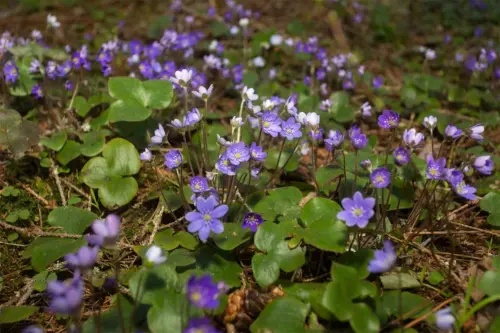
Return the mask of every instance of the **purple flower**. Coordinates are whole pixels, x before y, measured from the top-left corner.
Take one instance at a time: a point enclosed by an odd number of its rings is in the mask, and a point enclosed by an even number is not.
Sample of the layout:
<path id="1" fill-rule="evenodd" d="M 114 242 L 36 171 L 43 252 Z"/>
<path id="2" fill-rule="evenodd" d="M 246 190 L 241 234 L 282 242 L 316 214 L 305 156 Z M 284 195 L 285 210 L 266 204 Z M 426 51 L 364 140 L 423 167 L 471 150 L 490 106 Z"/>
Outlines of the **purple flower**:
<path id="1" fill-rule="evenodd" d="M 371 117 L 371 115 L 372 107 L 369 102 L 366 102 L 362 104 L 361 108 L 361 112 L 363 117 Z"/>
<path id="2" fill-rule="evenodd" d="M 375 188 L 385 188 L 389 185 L 391 181 L 391 177 L 390 173 L 388 169 L 383 167 L 381 167 L 376 169 L 370 174 L 370 179 L 372 183 Z"/>
<path id="3" fill-rule="evenodd" d="M 445 172 L 445 180 L 447 181 L 452 185 L 456 184 L 463 181 L 464 176 L 463 172 L 458 169 L 452 168 L 450 169 L 446 169 Z"/>
<path id="4" fill-rule="evenodd" d="M 351 136 L 351 140 L 352 146 L 356 149 L 363 149 L 366 145 L 368 142 L 368 140 L 365 134 L 361 133 L 356 133 L 355 135 Z"/>
<path id="5" fill-rule="evenodd" d="M 67 80 L 64 84 L 64 88 L 68 91 L 72 91 L 74 89 L 74 85 L 72 81 L 71 80 Z"/>
<path id="6" fill-rule="evenodd" d="M 378 89 L 382 87 L 383 83 L 383 78 L 379 76 L 378 76 L 374 78 L 373 77 L 372 84 L 372 85 L 374 89 Z"/>
<path id="7" fill-rule="evenodd" d="M 119 217 L 113 214 L 109 214 L 105 220 L 95 220 L 92 225 L 92 230 L 94 234 L 87 235 L 86 239 L 90 246 L 113 247 L 117 241 L 119 237 L 120 227 L 121 222 Z"/>
<path id="8" fill-rule="evenodd" d="M 197 108 L 193 108 L 192 111 L 187 113 L 186 120 L 185 122 L 187 126 L 192 126 L 196 124 L 200 121 L 202 117 L 198 109 Z"/>
<path id="9" fill-rule="evenodd" d="M 387 240 L 384 243 L 384 248 L 381 250 L 376 250 L 374 253 L 374 258 L 369 262 L 368 267 L 368 271 L 372 273 L 383 273 L 389 271 L 396 262 L 397 258 L 395 251 L 391 242 Z"/>
<path id="10" fill-rule="evenodd" d="M 263 152 L 263 148 L 260 146 L 256 146 L 258 145 L 254 142 L 253 142 L 250 147 L 250 150 L 251 158 L 256 161 L 262 162 L 266 159 L 267 155 L 267 153 L 265 152 Z"/>
<path id="11" fill-rule="evenodd" d="M 182 155 L 180 151 L 175 149 L 173 149 L 164 155 L 165 161 L 164 163 L 167 167 L 169 170 L 179 167 L 182 163 Z"/>
<path id="12" fill-rule="evenodd" d="M 22 333 L 42 333 L 44 332 L 42 328 L 38 326 L 34 325 L 32 325 L 27 327 L 22 330 Z"/>
<path id="13" fill-rule="evenodd" d="M 235 175 L 236 171 L 236 166 L 232 165 L 228 156 L 227 152 L 224 152 L 219 158 L 219 159 L 216 164 L 216 169 L 220 171 L 222 173 L 228 175 Z"/>
<path id="14" fill-rule="evenodd" d="M 32 89 L 31 94 L 37 99 L 42 99 L 44 96 L 44 92 L 40 84 L 35 84 Z"/>
<path id="15" fill-rule="evenodd" d="M 238 143 L 234 143 L 229 146 L 226 152 L 227 155 L 232 165 L 238 166 L 240 163 L 248 161 L 250 158 L 250 150 L 246 147 L 244 142 L 240 142 Z"/>
<path id="16" fill-rule="evenodd" d="M 71 61 L 68 60 L 62 64 L 57 66 L 55 71 L 56 71 L 55 75 L 62 78 L 67 76 L 71 71 L 72 67 L 72 65 Z"/>
<path id="17" fill-rule="evenodd" d="M 210 189 L 207 178 L 206 178 L 202 176 L 195 176 L 190 178 L 190 184 L 191 190 L 195 193 L 200 193 L 208 191 Z"/>
<path id="18" fill-rule="evenodd" d="M 360 164 L 361 168 L 364 168 L 362 169 L 367 170 L 371 172 L 372 166 L 372 165 L 371 161 L 367 159 L 368 160 L 361 161 Z"/>
<path id="19" fill-rule="evenodd" d="M 423 134 L 416 131 L 417 130 L 413 128 L 409 130 L 405 128 L 403 135 L 403 139 L 406 144 L 407 145 L 412 148 L 418 147 L 419 146 L 423 143 L 424 139 L 424 135 Z"/>
<path id="20" fill-rule="evenodd" d="M 263 132 L 272 136 L 273 137 L 277 137 L 281 130 L 280 124 L 282 122 L 278 115 L 269 111 L 267 111 L 262 114 L 262 124 Z"/>
<path id="21" fill-rule="evenodd" d="M 485 128 L 484 127 L 482 124 L 476 124 L 469 129 L 470 133 L 469 136 L 479 142 L 481 142 L 483 139 L 482 133 L 483 133 Z"/>
<path id="22" fill-rule="evenodd" d="M 427 171 L 426 173 L 427 179 L 442 180 L 444 179 L 446 170 L 445 169 L 446 163 L 446 159 L 443 157 L 436 160 L 435 161 L 433 157 L 430 153 L 427 157 Z"/>
<path id="23" fill-rule="evenodd" d="M 257 213 L 250 212 L 245 215 L 243 219 L 243 228 L 249 229 L 253 232 L 256 232 L 259 225 L 261 225 L 264 221 L 261 215 Z"/>
<path id="24" fill-rule="evenodd" d="M 162 125 L 160 124 L 159 123 L 158 128 L 154 132 L 155 135 L 151 138 L 152 143 L 157 144 L 161 144 L 163 141 L 163 139 L 166 134 L 164 129 Z"/>
<path id="25" fill-rule="evenodd" d="M 221 333 L 220 331 L 213 327 L 209 319 L 207 318 L 194 318 L 189 321 L 187 328 L 186 328 L 183 333 Z M 210 8 L 213 9 L 213 7 Z"/>
<path id="26" fill-rule="evenodd" d="M 220 293 L 217 283 L 213 282 L 212 276 L 207 274 L 202 276 L 198 278 L 195 275 L 191 276 L 187 283 L 187 296 L 191 304 L 198 308 L 203 309 L 217 309 L 220 303 L 218 297 Z"/>
<path id="27" fill-rule="evenodd" d="M 283 122 L 282 123 L 281 130 L 280 134 L 288 140 L 290 141 L 296 139 L 294 138 L 299 138 L 302 136 L 302 132 L 300 130 L 301 124 L 296 122 L 295 121 L 294 117 L 290 117 L 287 121 Z"/>
<path id="28" fill-rule="evenodd" d="M 19 76 L 19 72 L 14 62 L 13 62 L 9 60 L 5 63 L 3 71 L 4 73 L 5 81 L 8 83 L 15 83 L 17 80 Z"/>
<path id="29" fill-rule="evenodd" d="M 391 110 L 384 110 L 382 114 L 378 118 L 378 123 L 381 128 L 390 129 L 395 128 L 398 126 L 400 118 L 399 114 Z"/>
<path id="30" fill-rule="evenodd" d="M 451 308 L 447 307 L 436 312 L 435 315 L 436 325 L 439 329 L 444 330 L 449 330 L 453 329 L 455 321 L 455 318 L 451 312 Z"/>
<path id="31" fill-rule="evenodd" d="M 65 260 L 70 268 L 76 270 L 80 271 L 85 272 L 91 269 L 97 260 L 97 256 L 99 249 L 98 247 L 83 246 L 75 253 L 68 254 L 65 256 Z"/>
<path id="32" fill-rule="evenodd" d="M 152 158 L 152 154 L 150 150 L 146 148 L 144 151 L 145 152 L 140 153 L 140 159 L 143 161 L 150 161 Z"/>
<path id="33" fill-rule="evenodd" d="M 344 134 L 337 130 L 330 130 L 326 139 L 325 140 L 325 145 L 327 150 L 330 151 L 334 150 L 336 148 L 341 145 L 344 139 Z"/>
<path id="34" fill-rule="evenodd" d="M 477 196 L 474 193 L 476 192 L 476 188 L 466 184 L 463 180 L 452 185 L 453 190 L 459 195 L 469 200 L 477 200 Z"/>
<path id="35" fill-rule="evenodd" d="M 476 158 L 473 164 L 474 168 L 480 173 L 486 175 L 491 175 L 494 167 L 494 164 L 490 156 L 481 156 Z"/>
<path id="36" fill-rule="evenodd" d="M 228 205 L 221 205 L 217 206 L 217 200 L 212 196 L 207 197 L 209 198 L 198 197 L 195 204 L 197 211 L 187 213 L 186 218 L 190 223 L 188 226 L 188 231 L 192 233 L 198 232 L 199 237 L 202 242 L 206 242 L 211 231 L 217 234 L 224 232 L 224 224 L 218 219 L 224 217 L 228 210 Z"/>
<path id="37" fill-rule="evenodd" d="M 312 129 L 308 132 L 308 136 L 312 138 L 312 140 L 321 140 L 323 137 L 323 129 L 321 128 L 314 128 L 316 129 Z"/>
<path id="38" fill-rule="evenodd" d="M 342 201 L 342 205 L 344 210 L 337 214 L 337 219 L 345 221 L 346 225 L 350 227 L 357 226 L 361 228 L 366 227 L 370 219 L 374 214 L 375 199 L 371 197 L 363 198 L 362 194 L 359 191 L 354 194 L 353 199 L 349 198 L 344 198 Z"/>
<path id="39" fill-rule="evenodd" d="M 395 159 L 396 164 L 401 165 L 405 165 L 409 162 L 411 158 L 411 154 L 409 150 L 408 150 L 403 147 L 398 147 L 393 153 L 394 161 Z"/>
<path id="40" fill-rule="evenodd" d="M 62 282 L 57 280 L 49 281 L 47 285 L 47 293 L 49 294 L 50 300 L 49 308 L 52 312 L 63 315 L 76 315 L 80 310 L 84 289 L 83 279 L 77 273 L 69 283 Z"/>
<path id="41" fill-rule="evenodd" d="M 454 139 L 458 139 L 463 133 L 463 131 L 455 126 L 451 124 L 445 128 L 445 135 L 450 138 Z"/>

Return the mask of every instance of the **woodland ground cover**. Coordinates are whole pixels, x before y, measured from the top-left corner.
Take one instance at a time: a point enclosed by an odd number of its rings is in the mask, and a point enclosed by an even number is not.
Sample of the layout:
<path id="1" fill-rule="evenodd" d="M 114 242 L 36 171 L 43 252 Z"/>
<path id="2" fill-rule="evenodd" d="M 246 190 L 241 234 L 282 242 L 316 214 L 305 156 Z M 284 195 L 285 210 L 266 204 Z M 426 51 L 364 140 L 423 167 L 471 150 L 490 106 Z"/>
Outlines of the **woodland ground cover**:
<path id="1" fill-rule="evenodd" d="M 500 332 L 500 258 L 498 254 L 500 206 L 500 112 L 499 5 L 485 0 L 446 2 L 433 0 L 411 1 L 213 1 L 131 2 L 69 0 L 53 3 L 24 0 L 0 11 L 1 53 L 0 166 L 0 327 L 3 332 L 139 332 L 178 333 L 253 332 L 297 333 L 330 332 Z"/>

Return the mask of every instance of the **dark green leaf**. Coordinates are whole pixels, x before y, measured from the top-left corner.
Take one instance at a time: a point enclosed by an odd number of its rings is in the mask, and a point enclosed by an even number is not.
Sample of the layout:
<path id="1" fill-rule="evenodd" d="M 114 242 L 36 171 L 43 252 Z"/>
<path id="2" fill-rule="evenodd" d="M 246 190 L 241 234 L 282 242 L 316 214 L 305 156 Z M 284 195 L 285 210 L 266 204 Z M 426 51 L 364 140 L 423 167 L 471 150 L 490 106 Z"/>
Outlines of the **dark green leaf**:
<path id="1" fill-rule="evenodd" d="M 67 133 L 64 131 L 60 131 L 55 133 L 50 137 L 51 138 L 45 137 L 40 139 L 40 143 L 50 149 L 55 150 L 53 151 L 58 151 L 63 147 L 66 142 L 67 138 Z"/>
<path id="2" fill-rule="evenodd" d="M 99 188 L 99 197 L 102 204 L 106 207 L 110 209 L 116 208 L 124 205 L 130 202 L 134 198 L 136 193 L 137 193 L 138 187 L 137 181 L 132 177 L 126 177 L 124 178 L 118 177 L 112 178 Z"/>
<path id="3" fill-rule="evenodd" d="M 42 271 L 52 263 L 58 259 L 69 253 L 74 252 L 84 245 L 85 241 L 83 238 L 75 239 L 52 237 L 41 237 L 36 239 L 31 243 L 26 251 L 28 256 L 31 256 L 31 265 L 38 271 Z"/>
<path id="4" fill-rule="evenodd" d="M 92 188 L 98 188 L 105 185 L 110 179 L 108 165 L 106 161 L 103 157 L 94 157 L 87 162 L 82 169 L 81 172 L 83 178 L 83 182 L 87 185 Z"/>
<path id="5" fill-rule="evenodd" d="M 83 134 L 81 137 L 83 143 L 81 146 L 80 152 L 85 156 L 90 157 L 94 156 L 98 154 L 103 150 L 105 143 L 105 136 L 103 132 L 99 131 L 91 131 L 93 132 Z"/>
<path id="6" fill-rule="evenodd" d="M 432 308 L 432 301 L 428 300 L 421 296 L 407 292 L 396 291 L 385 292 L 382 298 L 382 306 L 388 315 L 393 315 L 400 318 L 407 319 L 411 319 L 419 317 L 429 312 Z"/>
<path id="7" fill-rule="evenodd" d="M 252 266 L 253 274 L 257 282 L 261 287 L 265 288 L 278 280 L 280 271 L 278 262 L 274 260 L 274 258 L 266 254 L 258 253 L 252 257 Z"/>
<path id="8" fill-rule="evenodd" d="M 81 155 L 80 150 L 81 146 L 78 142 L 71 140 L 67 140 L 65 144 L 62 149 L 58 152 L 57 156 L 57 160 L 63 165 L 65 165 Z"/>
<path id="9" fill-rule="evenodd" d="M 139 170 L 141 165 L 139 155 L 136 149 L 129 141 L 119 138 L 115 138 L 106 144 L 102 154 L 108 163 L 109 169 L 109 174 L 113 176 L 127 176 L 136 174 Z"/>
<path id="10" fill-rule="evenodd" d="M 48 223 L 53 226 L 61 227 L 64 232 L 75 234 L 80 234 L 84 232 L 90 224 L 98 218 L 98 216 L 90 211 L 75 207 L 71 206 L 64 207 L 59 207 L 53 210 L 49 214 L 48 219 Z"/>
<path id="11" fill-rule="evenodd" d="M 350 321 L 351 326 L 356 333 L 378 333 L 380 330 L 380 323 L 378 318 L 373 312 L 370 307 L 363 303 L 355 303 L 354 307 Z"/>
<path id="12" fill-rule="evenodd" d="M 169 81 L 163 80 L 150 80 L 142 83 L 146 93 L 147 98 L 146 102 L 146 106 L 155 109 L 163 109 L 167 108 L 170 104 L 173 97 L 173 89 L 172 85 Z"/>
<path id="13" fill-rule="evenodd" d="M 39 308 L 36 306 L 8 306 L 3 308 L 0 312 L 0 324 L 12 323 L 20 321 L 25 319 L 32 315 L 33 313 L 37 312 Z"/>
<path id="14" fill-rule="evenodd" d="M 301 333 L 305 332 L 305 321 L 309 310 L 308 306 L 295 297 L 289 296 L 284 296 L 268 304 L 265 309 L 261 312 L 259 316 L 250 327 L 250 331 L 253 333 L 262 333 L 266 332 L 281 333 Z"/>
<path id="15" fill-rule="evenodd" d="M 215 234 L 212 238 L 217 246 L 222 250 L 231 251 L 251 238 L 253 233 L 247 229 L 243 229 L 241 224 L 237 223 L 225 223 L 223 233 L 219 234 Z"/>

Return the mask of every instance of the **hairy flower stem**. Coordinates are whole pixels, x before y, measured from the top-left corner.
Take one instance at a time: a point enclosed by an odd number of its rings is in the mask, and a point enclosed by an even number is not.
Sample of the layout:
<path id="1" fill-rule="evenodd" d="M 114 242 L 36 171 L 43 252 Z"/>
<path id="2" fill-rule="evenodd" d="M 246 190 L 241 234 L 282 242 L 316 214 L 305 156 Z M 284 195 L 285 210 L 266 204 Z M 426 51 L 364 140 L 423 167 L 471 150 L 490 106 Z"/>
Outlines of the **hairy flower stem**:
<path id="1" fill-rule="evenodd" d="M 285 144 L 285 138 L 283 138 L 282 143 L 280 148 L 278 157 L 275 168 L 275 172 L 278 169 L 279 165 L 279 164 L 281 157 Z"/>
<path id="2" fill-rule="evenodd" d="M 240 105 L 239 114 L 239 118 L 242 118 L 243 110 L 245 100 L 243 97 Z M 237 137 L 235 141 L 236 143 L 240 142 L 241 134 L 241 127 L 243 126 L 239 126 L 237 130 Z"/>
<path id="3" fill-rule="evenodd" d="M 292 152 L 284 164 L 279 170 L 274 172 L 266 187 L 267 190 L 272 184 L 275 178 L 279 176 L 289 162 L 296 152 L 298 146 L 300 142 L 301 141 L 297 140 L 296 144 Z"/>
<path id="4" fill-rule="evenodd" d="M 316 192 L 319 193 L 319 185 L 316 178 L 316 147 L 313 139 L 311 146 L 311 158 L 312 166 L 311 171 L 313 180 L 316 188 Z"/>
<path id="5" fill-rule="evenodd" d="M 173 218 L 173 221 L 177 220 L 177 218 L 174 213 L 170 208 L 168 204 L 167 200 L 164 193 L 163 192 L 163 187 L 160 179 L 157 170 L 152 164 L 151 167 L 155 176 L 157 182 L 157 186 L 160 193 L 164 201 L 164 205 Z"/>
<path id="6" fill-rule="evenodd" d="M 181 196 L 181 200 L 186 211 L 186 212 L 189 211 L 189 205 L 185 196 L 183 189 L 183 184 L 182 169 L 178 168 L 177 168 L 175 173 L 176 173 L 178 179 L 179 185 L 179 189 Z"/>
<path id="7" fill-rule="evenodd" d="M 187 142 L 185 133 L 183 132 L 182 134 L 185 148 L 186 152 L 186 158 L 188 162 L 188 164 L 190 168 L 191 174 L 194 175 L 194 170 L 191 159 L 191 156 L 188 144 Z"/>
<path id="8" fill-rule="evenodd" d="M 344 181 L 347 188 L 347 181 L 346 164 L 346 156 L 344 147 L 344 143 L 342 143 L 342 151 L 343 161 L 343 165 Z"/>
<path id="9" fill-rule="evenodd" d="M 357 161 L 358 157 L 358 151 L 356 148 L 354 158 L 354 179 L 352 189 L 352 193 L 354 193 L 356 188 L 357 177 L 358 169 L 358 165 Z M 346 180 L 347 182 L 347 179 Z"/>
<path id="10" fill-rule="evenodd" d="M 203 147 L 203 153 L 204 157 L 205 169 L 208 170 L 210 164 L 208 152 L 207 129 L 207 124 L 208 104 L 208 98 L 205 102 L 205 107 L 203 116 L 202 123 Z"/>

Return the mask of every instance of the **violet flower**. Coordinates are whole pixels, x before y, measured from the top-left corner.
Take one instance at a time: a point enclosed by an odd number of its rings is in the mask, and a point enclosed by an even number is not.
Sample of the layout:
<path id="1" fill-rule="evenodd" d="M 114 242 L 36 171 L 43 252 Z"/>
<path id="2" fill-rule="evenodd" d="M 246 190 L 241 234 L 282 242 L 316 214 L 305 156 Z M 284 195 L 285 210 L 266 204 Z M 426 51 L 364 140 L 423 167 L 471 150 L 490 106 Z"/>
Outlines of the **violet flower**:
<path id="1" fill-rule="evenodd" d="M 214 327 L 213 326 L 208 318 L 192 318 L 188 323 L 188 325 L 184 331 L 183 333 L 221 333 L 219 330 Z"/>
<path id="2" fill-rule="evenodd" d="M 445 128 L 445 135 L 448 137 L 452 139 L 458 139 L 463 133 L 463 131 L 455 126 L 451 124 Z"/>
<path id="3" fill-rule="evenodd" d="M 350 227 L 357 226 L 360 228 L 366 227 L 370 219 L 374 214 L 375 199 L 371 197 L 363 198 L 363 195 L 359 191 L 354 194 L 353 198 L 345 198 L 341 201 L 344 210 L 337 214 L 337 218 L 340 220 L 345 221 L 346 225 Z"/>
<path id="4" fill-rule="evenodd" d="M 152 143 L 157 144 L 161 144 L 166 134 L 164 129 L 162 125 L 160 124 L 159 124 L 157 129 L 154 131 L 154 135 L 151 139 Z"/>
<path id="5" fill-rule="evenodd" d="M 391 180 L 391 175 L 388 169 L 383 167 L 381 167 L 376 169 L 372 172 L 370 176 L 370 180 L 375 188 L 385 188 L 390 184 Z"/>
<path id="6" fill-rule="evenodd" d="M 139 155 L 141 160 L 144 161 L 148 161 L 152 160 L 152 155 L 151 151 L 147 148 L 145 148 L 145 150 Z"/>
<path id="7" fill-rule="evenodd" d="M 236 169 L 238 168 L 232 164 L 231 163 L 226 151 L 219 158 L 216 164 L 216 169 L 222 173 L 226 175 L 235 175 L 236 173 Z"/>
<path id="8" fill-rule="evenodd" d="M 480 173 L 486 175 L 491 175 L 494 167 L 494 165 L 493 161 L 490 156 L 480 156 L 475 159 L 475 160 L 473 164 L 474 169 L 475 169 Z"/>
<path id="9" fill-rule="evenodd" d="M 384 248 L 381 250 L 376 250 L 374 253 L 374 258 L 369 262 L 368 267 L 368 271 L 372 273 L 383 273 L 388 271 L 392 268 L 396 261 L 397 257 L 395 251 L 391 242 L 388 240 L 384 242 Z"/>
<path id="10" fill-rule="evenodd" d="M 227 205 L 216 205 L 218 204 L 216 200 L 213 196 L 209 196 L 208 198 L 198 197 L 195 204 L 197 211 L 190 212 L 186 214 L 186 220 L 190 222 L 188 226 L 188 232 L 195 233 L 197 232 L 199 237 L 202 242 L 206 242 L 211 231 L 217 234 L 224 232 L 224 225 L 219 219 L 225 216 L 229 209 Z"/>
<path id="11" fill-rule="evenodd" d="M 164 164 L 166 165 L 169 170 L 174 169 L 178 167 L 182 164 L 183 160 L 182 159 L 182 155 L 180 151 L 175 149 L 173 149 L 164 155 L 165 160 Z"/>
<path id="12" fill-rule="evenodd" d="M 260 146 L 256 146 L 258 145 L 254 142 L 253 142 L 250 147 L 250 154 L 252 159 L 259 162 L 263 162 L 266 158 L 267 157 L 267 153 L 262 150 L 264 149 Z"/>
<path id="13" fill-rule="evenodd" d="M 121 222 L 119 217 L 113 214 L 109 214 L 104 220 L 95 220 L 91 226 L 93 233 L 86 236 L 87 243 L 92 246 L 113 247 L 117 241 L 119 237 L 120 227 Z"/>
<path id="14" fill-rule="evenodd" d="M 443 180 L 444 179 L 446 170 L 445 169 L 446 163 L 446 159 L 443 157 L 436 160 L 435 161 L 433 157 L 430 153 L 427 157 L 427 168 L 426 175 L 427 179 L 439 180 Z"/>
<path id="15" fill-rule="evenodd" d="M 481 124 L 476 124 L 469 129 L 470 134 L 469 134 L 471 138 L 475 139 L 476 141 L 480 142 L 484 139 L 482 135 L 482 134 L 484 131 L 485 127 Z"/>
<path id="16" fill-rule="evenodd" d="M 261 120 L 263 132 L 272 136 L 273 137 L 277 137 L 281 131 L 281 129 L 280 125 L 282 121 L 281 120 L 278 116 L 278 115 L 270 111 L 267 111 L 262 114 L 262 118 Z"/>
<path id="17" fill-rule="evenodd" d="M 78 270 L 84 273 L 90 270 L 94 265 L 97 259 L 99 249 L 97 246 L 91 247 L 87 246 L 83 246 L 75 253 L 68 254 L 65 256 L 65 260 L 71 269 Z"/>
<path id="18" fill-rule="evenodd" d="M 411 158 L 411 152 L 405 148 L 403 147 L 398 147 L 393 153 L 394 161 L 395 159 L 396 164 L 400 165 L 404 165 L 408 164 Z"/>
<path id="19" fill-rule="evenodd" d="M 212 310 L 217 309 L 220 303 L 219 299 L 220 291 L 217 284 L 213 280 L 212 276 L 207 274 L 202 276 L 198 278 L 194 275 L 190 277 L 187 283 L 187 296 L 191 304 L 200 309 L 207 309 Z"/>
<path id="20" fill-rule="evenodd" d="M 399 114 L 391 110 L 384 110 L 382 114 L 378 118 L 378 123 L 381 128 L 390 129 L 395 128 L 398 126 L 400 118 Z"/>
<path id="21" fill-rule="evenodd" d="M 436 325 L 439 329 L 444 330 L 449 330 L 453 329 L 455 321 L 455 318 L 451 312 L 451 308 L 447 307 L 436 312 L 435 315 Z"/>
<path id="22" fill-rule="evenodd" d="M 238 166 L 241 163 L 248 161 L 250 158 L 250 151 L 246 146 L 244 142 L 240 142 L 238 143 L 234 143 L 229 146 L 226 152 L 227 156 L 229 159 L 232 165 Z"/>
<path id="23" fill-rule="evenodd" d="M 424 136 L 423 134 L 416 131 L 417 130 L 413 128 L 409 130 L 405 128 L 403 135 L 403 140 L 407 146 L 412 147 L 410 148 L 415 148 L 423 144 L 424 140 Z"/>
<path id="24" fill-rule="evenodd" d="M 44 97 L 44 93 L 43 89 L 40 84 L 35 84 L 32 89 L 31 93 L 35 98 L 36 99 L 42 99 Z"/>
<path id="25" fill-rule="evenodd" d="M 53 312 L 62 315 L 76 315 L 80 311 L 84 289 L 84 285 L 80 275 L 75 275 L 72 280 L 67 283 L 55 280 L 49 281 L 46 289 L 50 298 L 49 309 Z"/>
<path id="26" fill-rule="evenodd" d="M 243 219 L 243 228 L 249 229 L 253 232 L 256 232 L 259 225 L 261 225 L 264 221 L 261 215 L 257 213 L 252 212 L 245 214 L 245 215 Z"/>

